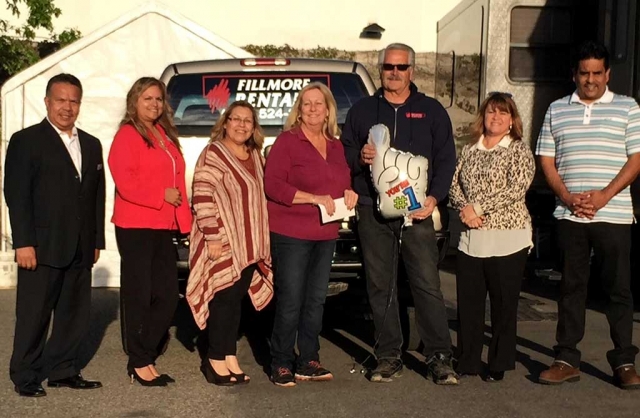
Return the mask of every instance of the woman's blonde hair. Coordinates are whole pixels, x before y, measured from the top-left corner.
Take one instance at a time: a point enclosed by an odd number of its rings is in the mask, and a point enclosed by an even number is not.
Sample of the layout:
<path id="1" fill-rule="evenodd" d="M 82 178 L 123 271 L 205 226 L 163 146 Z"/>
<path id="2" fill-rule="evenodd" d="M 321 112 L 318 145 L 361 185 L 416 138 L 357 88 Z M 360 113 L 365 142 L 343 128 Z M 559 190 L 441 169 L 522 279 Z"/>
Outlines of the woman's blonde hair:
<path id="1" fill-rule="evenodd" d="M 249 138 L 245 144 L 251 149 L 261 150 L 264 142 L 264 133 L 258 121 L 258 116 L 256 110 L 249 102 L 242 100 L 236 101 L 229 105 L 213 127 L 211 131 L 210 142 L 221 141 L 226 135 L 225 125 L 230 118 L 232 113 L 235 108 L 242 107 L 250 110 L 253 118 L 253 133 L 251 138 Z"/>
<path id="2" fill-rule="evenodd" d="M 127 94 L 125 114 L 119 125 L 121 127 L 127 124 L 133 126 L 142 137 L 149 147 L 153 147 L 153 142 L 149 137 L 146 128 L 140 119 L 137 113 L 137 103 L 141 95 L 148 89 L 155 86 L 161 91 L 163 102 L 163 109 L 161 114 L 153 123 L 159 125 L 164 129 L 166 135 L 176 146 L 181 153 L 177 129 L 173 121 L 173 110 L 169 103 L 166 87 L 162 81 L 152 77 L 142 77 L 135 82 Z"/>
<path id="3" fill-rule="evenodd" d="M 511 115 L 512 125 L 508 133 L 513 140 L 521 140 L 523 135 L 523 124 L 516 105 L 511 95 L 507 93 L 496 92 L 489 95 L 480 106 L 477 116 L 471 126 L 472 141 L 475 142 L 485 133 L 484 118 L 486 111 L 489 107 L 493 109 L 506 112 Z"/>
<path id="4" fill-rule="evenodd" d="M 287 130 L 301 126 L 301 114 L 302 100 L 306 92 L 315 89 L 319 90 L 323 94 L 328 111 L 328 116 L 325 120 L 322 129 L 323 134 L 329 139 L 334 139 L 340 137 L 340 130 L 337 123 L 337 105 L 332 93 L 326 85 L 320 82 L 314 82 L 307 85 L 300 91 L 288 117 L 284 126 L 284 130 Z"/>

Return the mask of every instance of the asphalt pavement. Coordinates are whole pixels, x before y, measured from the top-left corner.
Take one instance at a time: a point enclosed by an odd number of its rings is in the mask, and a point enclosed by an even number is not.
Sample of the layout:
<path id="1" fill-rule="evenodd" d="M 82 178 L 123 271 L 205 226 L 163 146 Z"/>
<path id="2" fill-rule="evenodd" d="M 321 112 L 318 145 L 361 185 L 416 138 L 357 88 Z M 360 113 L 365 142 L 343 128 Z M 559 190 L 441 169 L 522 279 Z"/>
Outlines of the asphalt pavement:
<path id="1" fill-rule="evenodd" d="M 119 317 L 119 293 L 117 289 L 94 289 L 91 332 L 83 346 L 81 360 L 86 366 L 83 373 L 86 378 L 102 380 L 104 388 L 88 391 L 76 391 L 64 388 L 47 390 L 48 396 L 36 399 L 21 398 L 15 393 L 7 372 L 14 333 L 15 289 L 0 290 L 0 361 L 4 366 L 4 378 L 0 380 L 0 417 L 301 417 L 633 417 L 640 417 L 640 391 L 623 391 L 613 385 L 605 354 L 611 347 L 607 322 L 599 304 L 594 302 L 587 314 L 587 332 L 580 346 L 583 352 L 582 377 L 581 382 L 554 387 L 537 384 L 536 377 L 552 360 L 555 329 L 557 286 L 552 281 L 533 278 L 525 280 L 518 325 L 518 356 L 516 370 L 507 374 L 503 382 L 488 383 L 477 377 L 463 379 L 458 387 L 440 387 L 425 379 L 423 358 L 416 350 L 418 342 L 410 325 L 413 316 L 407 289 L 401 285 L 400 294 L 409 306 L 403 316 L 407 331 L 404 376 L 389 384 L 373 384 L 365 379 L 360 363 L 371 364 L 372 327 L 363 286 L 353 283 L 347 292 L 329 299 L 325 310 L 325 325 L 321 341 L 321 361 L 335 375 L 334 381 L 320 383 L 304 382 L 293 388 L 279 388 L 270 383 L 266 371 L 269 360 L 267 341 L 270 311 L 257 314 L 247 310 L 243 318 L 244 336 L 240 339 L 238 354 L 241 364 L 252 379 L 249 385 L 227 388 L 208 385 L 199 370 L 200 358 L 198 332 L 190 318 L 188 308 L 181 301 L 166 354 L 158 360 L 158 369 L 173 376 L 178 382 L 165 388 L 149 388 L 130 383 L 126 373 L 126 358 L 121 345 Z M 452 340 L 456 343 L 455 298 L 455 276 L 446 270 L 441 271 L 442 286 L 449 312 Z M 636 312 L 634 324 L 634 343 L 640 346 L 640 313 Z"/>

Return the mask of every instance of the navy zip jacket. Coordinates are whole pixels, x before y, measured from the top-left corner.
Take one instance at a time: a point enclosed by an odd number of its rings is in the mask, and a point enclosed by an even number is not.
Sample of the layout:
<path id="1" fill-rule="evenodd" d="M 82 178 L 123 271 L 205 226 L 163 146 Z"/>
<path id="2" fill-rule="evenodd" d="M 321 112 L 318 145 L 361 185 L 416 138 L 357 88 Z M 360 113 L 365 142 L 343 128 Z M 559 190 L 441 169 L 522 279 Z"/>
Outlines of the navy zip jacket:
<path id="1" fill-rule="evenodd" d="M 410 89 L 410 96 L 404 104 L 395 107 L 386 100 L 381 88 L 374 95 L 360 100 L 348 111 L 341 137 L 347 161 L 351 169 L 354 190 L 359 196 L 359 204 L 372 205 L 378 196 L 372 184 L 369 166 L 360 164 L 360 151 L 367 142 L 369 130 L 374 124 L 383 123 L 388 127 L 391 135 L 391 146 L 396 149 L 425 157 L 429 160 L 427 196 L 432 196 L 440 203 L 448 194 L 456 163 L 456 155 L 451 122 L 447 112 L 437 100 L 418 92 L 417 87 L 411 82 Z"/>

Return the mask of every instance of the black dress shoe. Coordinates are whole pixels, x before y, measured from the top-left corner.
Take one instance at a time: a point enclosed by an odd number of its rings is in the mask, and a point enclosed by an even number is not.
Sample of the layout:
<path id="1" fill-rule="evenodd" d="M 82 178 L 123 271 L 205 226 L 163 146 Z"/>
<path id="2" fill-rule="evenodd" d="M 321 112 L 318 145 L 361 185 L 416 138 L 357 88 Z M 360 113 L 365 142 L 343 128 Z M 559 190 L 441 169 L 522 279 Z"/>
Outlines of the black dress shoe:
<path id="1" fill-rule="evenodd" d="M 489 372 L 486 378 L 487 383 L 488 382 L 497 382 L 503 380 L 505 372 L 503 371 L 496 371 L 492 372 Z"/>
<path id="2" fill-rule="evenodd" d="M 53 380 L 49 380 L 47 386 L 56 388 L 59 387 L 66 387 L 74 389 L 92 389 L 101 388 L 102 386 L 101 382 L 97 381 L 92 381 L 86 380 L 79 374 L 77 375 L 66 378 L 52 381 Z"/>
<path id="3" fill-rule="evenodd" d="M 15 386 L 15 390 L 20 396 L 29 397 L 41 397 L 46 396 L 46 392 L 40 383 L 29 383 L 22 386 Z"/>

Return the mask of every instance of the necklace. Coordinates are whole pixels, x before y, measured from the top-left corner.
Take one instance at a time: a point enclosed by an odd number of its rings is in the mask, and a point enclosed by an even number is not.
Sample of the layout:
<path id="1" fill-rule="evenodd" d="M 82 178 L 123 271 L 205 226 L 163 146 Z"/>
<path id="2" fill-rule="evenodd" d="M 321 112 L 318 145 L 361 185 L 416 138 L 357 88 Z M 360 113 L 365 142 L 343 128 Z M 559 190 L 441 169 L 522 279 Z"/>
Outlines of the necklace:
<path id="1" fill-rule="evenodd" d="M 231 154 L 239 160 L 243 161 L 248 159 L 250 157 L 250 153 L 246 145 L 242 144 L 243 145 L 238 145 L 232 142 L 223 139 L 220 141 L 225 148 L 231 152 Z"/>
<path id="2" fill-rule="evenodd" d="M 167 149 L 163 136 L 161 135 L 159 131 L 156 127 L 152 125 L 147 129 L 151 132 L 151 136 L 156 139 L 160 148 L 166 151 Z"/>

